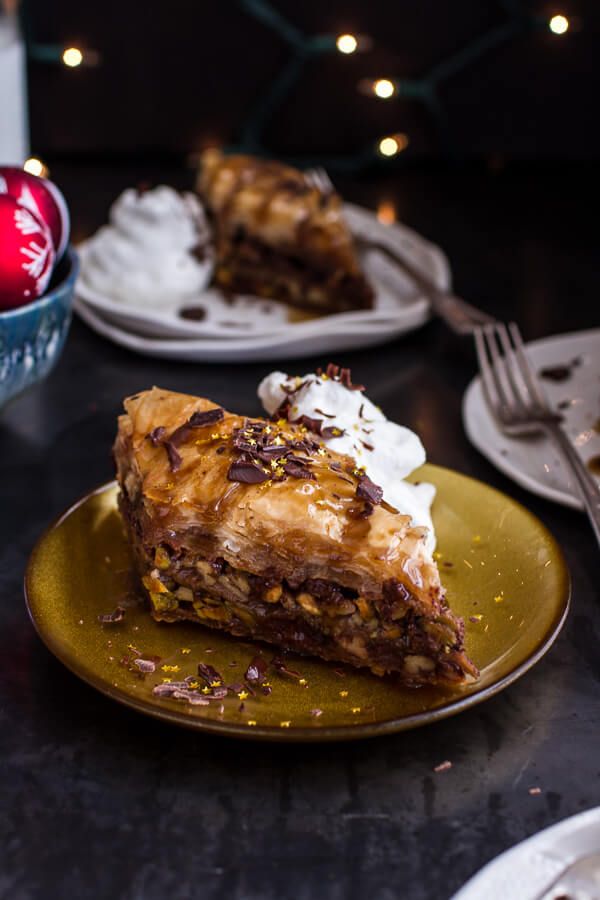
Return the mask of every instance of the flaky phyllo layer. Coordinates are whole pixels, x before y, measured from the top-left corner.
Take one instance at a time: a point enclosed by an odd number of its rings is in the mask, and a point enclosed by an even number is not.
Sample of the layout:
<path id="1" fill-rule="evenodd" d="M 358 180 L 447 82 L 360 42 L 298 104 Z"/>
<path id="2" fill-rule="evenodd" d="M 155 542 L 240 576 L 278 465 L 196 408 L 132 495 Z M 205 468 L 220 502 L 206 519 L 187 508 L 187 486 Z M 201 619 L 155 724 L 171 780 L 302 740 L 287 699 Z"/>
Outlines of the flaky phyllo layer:
<path id="1" fill-rule="evenodd" d="M 460 682 L 478 674 L 463 649 L 464 623 L 448 609 L 436 566 L 425 546 L 423 529 L 411 527 L 410 519 L 386 504 L 381 492 L 349 459 L 328 449 L 303 425 L 234 416 L 207 400 L 154 388 L 126 400 L 114 449 L 121 494 L 120 503 L 137 567 L 155 619 L 163 621 L 189 620 L 269 642 L 286 649 L 371 668 L 376 674 L 397 673 L 407 684 Z"/>

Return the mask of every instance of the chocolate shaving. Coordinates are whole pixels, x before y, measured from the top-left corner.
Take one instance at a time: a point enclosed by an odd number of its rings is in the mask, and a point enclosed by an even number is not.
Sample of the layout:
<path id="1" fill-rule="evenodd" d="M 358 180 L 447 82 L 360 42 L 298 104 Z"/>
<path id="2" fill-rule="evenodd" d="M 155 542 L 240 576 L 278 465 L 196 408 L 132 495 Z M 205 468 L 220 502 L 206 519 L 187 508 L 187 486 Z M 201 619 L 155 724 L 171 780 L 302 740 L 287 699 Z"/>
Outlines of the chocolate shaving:
<path id="1" fill-rule="evenodd" d="M 214 683 L 219 681 L 222 686 L 224 684 L 224 680 L 219 672 L 211 665 L 203 663 L 199 663 L 197 669 L 198 675 L 204 679 L 210 687 L 221 686 Z"/>
<path id="2" fill-rule="evenodd" d="M 164 446 L 169 460 L 171 471 L 175 472 L 181 467 L 182 459 L 172 442 L 164 437 L 166 430 L 164 426 L 159 426 L 147 435 L 154 447 Z"/>
<path id="3" fill-rule="evenodd" d="M 155 672 L 156 668 L 156 663 L 148 659 L 138 658 L 134 660 L 133 659 L 133 663 L 142 673 L 147 674 Z"/>
<path id="4" fill-rule="evenodd" d="M 154 687 L 152 693 L 160 697 L 185 700 L 192 705 L 200 705 L 204 706 L 209 705 L 209 699 L 206 697 L 189 688 L 186 681 L 178 681 L 180 682 L 165 683 L 159 684 Z"/>
<path id="5" fill-rule="evenodd" d="M 268 667 L 266 662 L 261 656 L 255 656 L 250 663 L 244 676 L 247 681 L 252 683 L 261 684 L 265 679 Z"/>
<path id="6" fill-rule="evenodd" d="M 323 438 L 327 440 L 333 438 L 337 438 L 342 436 L 345 434 L 345 430 L 335 426 L 328 426 L 323 428 L 320 433 Z"/>
<path id="7" fill-rule="evenodd" d="M 315 411 L 326 418 L 336 418 L 335 414 L 329 414 L 325 412 L 320 409 L 315 407 Z"/>
<path id="8" fill-rule="evenodd" d="M 271 661 L 271 665 L 280 673 L 294 678 L 299 678 L 301 677 L 300 673 L 288 667 L 282 657 L 278 656 L 274 656 Z"/>
<path id="9" fill-rule="evenodd" d="M 372 451 L 375 449 L 373 445 L 369 444 L 368 443 L 361 440 L 360 441 L 360 442 L 364 448 L 368 450 L 368 451 Z"/>
<path id="10" fill-rule="evenodd" d="M 182 460 L 181 456 L 173 444 L 168 440 L 164 440 L 163 444 L 167 453 L 168 458 L 171 471 L 174 472 L 178 471 L 181 466 Z"/>
<path id="11" fill-rule="evenodd" d="M 317 434 L 321 434 L 322 420 L 305 415 L 303 415 L 298 418 L 294 420 L 292 424 L 297 424 L 304 425 L 308 430 L 313 432 Z"/>
<path id="12" fill-rule="evenodd" d="M 376 505 L 380 503 L 383 497 L 383 489 L 379 486 L 373 483 L 367 475 L 360 476 L 358 485 L 356 491 L 356 496 Z"/>
<path id="13" fill-rule="evenodd" d="M 371 516 L 374 510 L 373 504 L 365 500 L 364 504 L 356 506 L 350 506 L 347 511 L 347 515 L 351 518 L 358 519 L 365 519 Z"/>
<path id="14" fill-rule="evenodd" d="M 170 441 L 174 447 L 178 447 L 182 443 L 186 441 L 194 429 L 214 424 L 220 421 L 224 418 L 224 412 L 222 408 L 218 407 L 204 411 L 198 411 L 192 414 L 188 421 L 179 427 L 171 434 Z"/>
<path id="15" fill-rule="evenodd" d="M 151 431 L 147 436 L 150 440 L 153 446 L 156 447 L 160 445 L 164 436 L 166 432 L 166 428 L 163 426 L 158 426 Z"/>
<path id="16" fill-rule="evenodd" d="M 227 475 L 228 480 L 246 484 L 255 484 L 263 482 L 269 479 L 270 475 L 256 463 L 249 460 L 238 459 L 233 461 L 229 468 Z"/>
<path id="17" fill-rule="evenodd" d="M 295 458 L 290 458 L 283 466 L 284 472 L 291 477 L 314 480 L 315 478 L 314 474 L 304 465 L 298 462 Z"/>
<path id="18" fill-rule="evenodd" d="M 349 390 L 353 390 L 364 391 L 365 387 L 362 385 L 353 385 L 351 378 L 351 370 L 348 368 L 343 368 L 333 363 L 329 363 L 324 373 L 321 367 L 317 369 L 317 375 L 325 375 L 332 380 L 337 381 Z"/>
<path id="19" fill-rule="evenodd" d="M 102 624 L 116 624 L 124 620 L 125 614 L 125 609 L 121 606 L 117 606 L 115 610 L 108 614 L 98 615 L 97 620 Z"/>
<path id="20" fill-rule="evenodd" d="M 223 699 L 227 696 L 228 692 L 227 687 L 223 686 L 217 686 L 212 688 L 211 692 L 208 696 L 215 699 Z"/>

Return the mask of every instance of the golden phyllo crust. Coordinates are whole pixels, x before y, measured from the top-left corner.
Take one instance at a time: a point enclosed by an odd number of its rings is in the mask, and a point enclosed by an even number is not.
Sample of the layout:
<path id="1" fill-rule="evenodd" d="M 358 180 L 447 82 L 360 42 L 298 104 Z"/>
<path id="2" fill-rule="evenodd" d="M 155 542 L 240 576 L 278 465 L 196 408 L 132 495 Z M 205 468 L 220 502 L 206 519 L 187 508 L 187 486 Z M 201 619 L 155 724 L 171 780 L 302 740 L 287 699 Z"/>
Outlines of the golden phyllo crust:
<path id="1" fill-rule="evenodd" d="M 478 674 L 463 648 L 464 625 L 448 608 L 437 567 L 425 545 L 423 528 L 412 527 L 410 519 L 387 505 L 381 491 L 348 457 L 335 453 L 304 426 L 233 415 L 208 400 L 154 388 L 126 400 L 114 448 L 124 518 L 141 579 L 154 617 L 163 621 L 189 620 L 272 643 L 282 648 L 366 667 L 379 674 L 395 672 L 408 684 L 461 682 Z"/>

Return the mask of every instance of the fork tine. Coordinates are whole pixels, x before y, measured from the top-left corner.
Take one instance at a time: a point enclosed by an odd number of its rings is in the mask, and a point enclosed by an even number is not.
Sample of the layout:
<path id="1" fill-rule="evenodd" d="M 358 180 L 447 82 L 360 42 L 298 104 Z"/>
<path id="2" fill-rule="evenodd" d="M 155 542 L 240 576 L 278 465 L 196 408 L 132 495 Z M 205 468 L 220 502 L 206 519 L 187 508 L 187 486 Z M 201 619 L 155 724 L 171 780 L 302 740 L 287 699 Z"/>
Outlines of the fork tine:
<path id="1" fill-rule="evenodd" d="M 321 189 L 324 191 L 333 191 L 334 187 L 330 177 L 328 173 L 324 167 L 318 167 L 317 171 L 318 171 L 321 184 Z"/>
<path id="2" fill-rule="evenodd" d="M 527 382 L 523 379 L 517 359 L 515 350 L 513 348 L 506 325 L 503 323 L 496 323 L 496 333 L 501 343 L 504 356 L 504 366 L 510 386 L 516 403 L 519 407 L 521 413 L 525 413 L 527 408 L 531 403 L 531 394 Z"/>
<path id="3" fill-rule="evenodd" d="M 497 337 L 494 325 L 488 325 L 483 327 L 483 332 L 491 362 L 491 368 L 497 389 L 501 402 L 509 413 L 514 413 L 514 402 L 511 401 L 511 386 L 507 376 L 505 362 L 498 348 Z"/>
<path id="4" fill-rule="evenodd" d="M 494 415 L 501 416 L 501 399 L 498 392 L 496 379 L 489 361 L 486 347 L 486 343 L 482 327 L 477 326 L 474 330 L 475 345 L 484 392 L 488 403 Z"/>
<path id="5" fill-rule="evenodd" d="M 548 408 L 548 403 L 538 383 L 537 379 L 527 358 L 519 328 L 516 323 L 510 322 L 508 327 L 515 347 L 515 354 L 523 378 L 526 384 L 530 394 L 540 407 L 546 411 Z"/>

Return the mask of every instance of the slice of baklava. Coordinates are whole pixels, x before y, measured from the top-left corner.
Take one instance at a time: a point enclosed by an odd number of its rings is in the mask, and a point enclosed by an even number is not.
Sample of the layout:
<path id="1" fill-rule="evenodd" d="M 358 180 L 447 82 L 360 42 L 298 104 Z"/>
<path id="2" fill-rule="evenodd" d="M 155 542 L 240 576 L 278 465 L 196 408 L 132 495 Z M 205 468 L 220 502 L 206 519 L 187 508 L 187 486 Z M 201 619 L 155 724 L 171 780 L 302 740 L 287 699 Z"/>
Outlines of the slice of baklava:
<path id="1" fill-rule="evenodd" d="M 126 400 L 114 448 L 120 492 L 120 505 L 139 574 L 154 618 L 166 622 L 184 620 L 222 629 L 239 636 L 270 642 L 281 648 L 371 669 L 376 674 L 397 673 L 406 684 L 462 682 L 478 673 L 464 652 L 463 622 L 448 609 L 436 565 L 425 547 L 424 529 L 410 527 L 410 519 L 386 504 L 380 488 L 368 479 L 349 458 L 329 450 L 303 426 L 233 415 L 208 400 L 154 388 Z"/>
<path id="2" fill-rule="evenodd" d="M 202 156 L 198 188 L 212 222 L 217 261 L 214 278 L 217 284 L 231 293 L 251 294 L 283 301 L 292 305 L 325 313 L 373 307 L 373 292 L 361 270 L 352 237 L 343 217 L 341 198 L 334 191 L 323 192 L 308 183 L 302 172 L 280 163 L 243 155 L 227 156 L 211 149 Z"/>

